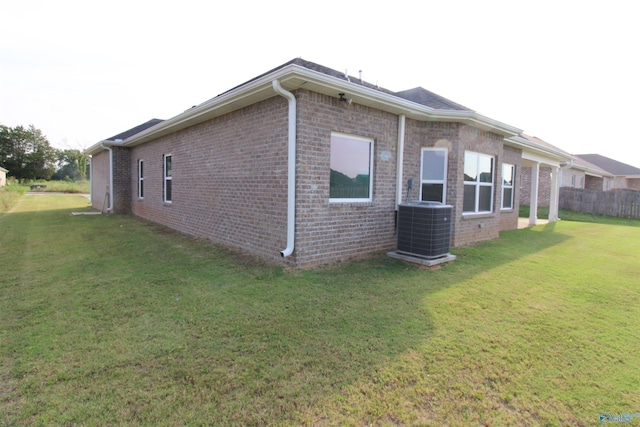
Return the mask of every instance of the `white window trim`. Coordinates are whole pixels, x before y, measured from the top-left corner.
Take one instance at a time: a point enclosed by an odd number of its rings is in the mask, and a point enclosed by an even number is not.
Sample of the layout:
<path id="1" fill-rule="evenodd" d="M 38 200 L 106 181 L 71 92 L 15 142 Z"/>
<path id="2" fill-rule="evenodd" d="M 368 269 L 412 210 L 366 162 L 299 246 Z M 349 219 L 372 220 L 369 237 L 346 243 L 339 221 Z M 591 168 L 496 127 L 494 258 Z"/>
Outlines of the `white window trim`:
<path id="1" fill-rule="evenodd" d="M 144 200 L 144 160 L 139 158 L 138 163 L 138 199 L 142 200 L 143 198 Z"/>
<path id="2" fill-rule="evenodd" d="M 167 184 L 166 186 L 167 181 L 172 181 L 172 176 L 167 176 L 167 172 L 166 168 L 167 162 L 167 158 L 170 157 L 172 162 L 172 169 L 173 167 L 172 154 L 167 154 L 163 155 L 163 202 L 167 204 L 171 204 L 173 200 L 167 200 Z M 173 189 L 172 187 L 172 191 L 173 193 Z"/>
<path id="3" fill-rule="evenodd" d="M 508 166 L 512 168 L 512 181 L 511 185 L 504 185 L 504 177 L 502 177 L 501 206 L 501 210 L 513 210 L 515 205 L 514 203 L 515 197 L 515 187 L 514 183 L 515 177 L 515 165 L 507 163 L 502 163 L 504 174 L 504 166 Z M 512 189 L 511 202 L 511 207 L 504 207 L 504 189 Z"/>
<path id="4" fill-rule="evenodd" d="M 442 203 L 446 204 L 447 187 L 448 167 L 448 151 L 446 148 L 428 147 L 422 147 L 420 155 L 420 160 L 421 164 L 420 169 L 420 192 L 419 196 L 422 201 L 422 184 L 443 184 L 443 188 Z M 423 180 L 423 156 L 424 151 L 443 151 L 445 155 L 444 156 L 444 172 L 443 180 Z"/>
<path id="5" fill-rule="evenodd" d="M 370 173 L 369 178 L 369 198 L 329 198 L 329 203 L 358 203 L 373 202 L 373 188 L 374 166 L 374 157 L 375 145 L 374 140 L 370 138 L 337 132 L 331 132 L 331 139 L 334 136 L 368 142 L 370 144 L 369 169 Z"/>
<path id="6" fill-rule="evenodd" d="M 489 214 L 493 213 L 494 197 L 494 186 L 496 171 L 496 160 L 495 156 L 468 150 L 465 153 L 475 154 L 479 163 L 481 157 L 492 158 L 492 181 L 489 183 L 479 181 L 479 174 L 475 181 L 464 181 L 464 171 L 463 174 L 463 194 L 464 192 L 464 186 L 469 185 L 473 185 L 475 188 L 475 204 L 474 211 L 463 211 L 463 216 L 476 215 Z M 480 197 L 480 187 L 491 187 L 491 201 L 490 205 L 491 209 L 487 211 L 479 211 Z M 463 164 L 463 172 L 464 170 L 464 162 Z"/>

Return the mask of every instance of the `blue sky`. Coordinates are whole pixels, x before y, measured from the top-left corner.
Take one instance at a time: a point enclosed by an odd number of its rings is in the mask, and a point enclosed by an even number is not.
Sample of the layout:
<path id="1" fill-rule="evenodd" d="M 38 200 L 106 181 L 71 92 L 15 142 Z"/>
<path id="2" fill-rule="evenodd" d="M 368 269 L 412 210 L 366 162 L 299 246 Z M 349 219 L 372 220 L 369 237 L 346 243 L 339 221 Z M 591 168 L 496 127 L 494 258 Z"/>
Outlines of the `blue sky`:
<path id="1" fill-rule="evenodd" d="M 224 2 L 228 5 L 188 0 L 182 2 L 114 0 L 110 2 L 7 0 L 0 7 L 4 19 L 0 31 L 0 123 L 9 126 L 33 124 L 44 132 L 55 147 L 83 148 L 153 118 L 167 119 L 297 56 L 356 76 L 361 69 L 364 79 L 395 91 L 421 86 L 494 119 L 516 127 L 574 154 L 597 153 L 640 167 L 640 144 L 634 128 L 640 96 L 640 62 L 636 57 L 640 31 L 633 2 L 616 0 L 605 2 L 564 0 L 527 2 L 501 1 L 397 1 L 384 3 L 323 1 Z"/>

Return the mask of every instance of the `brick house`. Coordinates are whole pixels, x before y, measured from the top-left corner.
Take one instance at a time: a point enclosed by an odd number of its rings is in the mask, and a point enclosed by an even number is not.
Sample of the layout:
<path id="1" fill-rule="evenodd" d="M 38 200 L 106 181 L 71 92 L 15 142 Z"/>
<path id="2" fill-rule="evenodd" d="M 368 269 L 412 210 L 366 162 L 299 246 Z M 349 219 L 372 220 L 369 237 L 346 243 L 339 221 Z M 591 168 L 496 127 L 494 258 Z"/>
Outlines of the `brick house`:
<path id="1" fill-rule="evenodd" d="M 167 120 L 146 123 L 117 136 L 98 142 L 86 151 L 92 158 L 92 206 L 114 213 L 130 213 L 192 235 L 208 238 L 222 245 L 250 252 L 270 261 L 301 268 L 395 249 L 397 205 L 408 200 L 436 200 L 453 206 L 451 242 L 456 246 L 498 237 L 499 231 L 517 228 L 518 218 L 517 178 L 523 159 L 528 162 L 547 161 L 556 166 L 564 157 L 521 136 L 521 130 L 489 118 L 420 87 L 395 93 L 329 68 L 297 58 Z"/>
<path id="2" fill-rule="evenodd" d="M 614 176 L 610 173 L 594 164 L 587 161 L 576 155 L 567 169 L 563 171 L 561 182 L 561 187 L 579 188 L 597 191 L 607 191 L 613 189 L 614 181 Z"/>
<path id="3" fill-rule="evenodd" d="M 611 182 L 608 188 L 603 188 L 604 190 L 615 189 L 623 189 L 640 190 L 640 168 L 597 154 L 582 154 L 575 157 L 581 161 L 593 165 L 608 174 Z M 599 189 L 586 186 L 583 188 L 592 189 Z"/>

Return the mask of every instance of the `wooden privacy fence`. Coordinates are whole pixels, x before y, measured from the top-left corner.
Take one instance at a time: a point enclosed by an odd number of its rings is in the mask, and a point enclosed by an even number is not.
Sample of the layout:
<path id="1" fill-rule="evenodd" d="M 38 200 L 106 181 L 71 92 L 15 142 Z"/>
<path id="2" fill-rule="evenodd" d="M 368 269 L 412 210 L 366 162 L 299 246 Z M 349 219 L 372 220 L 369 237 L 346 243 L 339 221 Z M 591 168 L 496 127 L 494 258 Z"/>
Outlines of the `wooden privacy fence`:
<path id="1" fill-rule="evenodd" d="M 640 219 L 640 191 L 620 189 L 605 191 L 599 191 L 566 187 L 561 187 L 559 194 L 559 207 L 563 209 L 568 209 L 574 211 L 619 217 Z"/>

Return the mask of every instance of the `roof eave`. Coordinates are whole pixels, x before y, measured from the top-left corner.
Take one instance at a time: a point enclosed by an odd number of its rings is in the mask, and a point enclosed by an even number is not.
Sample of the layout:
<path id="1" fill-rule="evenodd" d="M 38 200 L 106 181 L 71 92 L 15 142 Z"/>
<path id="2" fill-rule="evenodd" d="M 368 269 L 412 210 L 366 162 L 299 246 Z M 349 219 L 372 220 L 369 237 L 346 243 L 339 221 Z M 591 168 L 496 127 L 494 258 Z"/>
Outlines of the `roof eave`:
<path id="1" fill-rule="evenodd" d="M 92 156 L 104 150 L 103 144 L 110 142 L 106 140 L 103 140 L 98 142 L 84 150 L 84 154 L 90 156 Z"/>
<path id="2" fill-rule="evenodd" d="M 303 88 L 338 98 L 338 93 L 343 93 L 354 102 L 419 120 L 435 120 L 464 123 L 508 137 L 518 135 L 522 130 L 481 115 L 473 111 L 459 110 L 439 110 L 410 101 L 373 89 L 294 64 L 290 64 L 211 99 L 176 116 L 126 139 L 123 146 L 134 146 L 185 128 L 271 97 L 276 95 L 272 87 L 272 80 L 279 80 L 282 86 L 289 91 Z"/>
<path id="3" fill-rule="evenodd" d="M 521 149 L 525 152 L 532 152 L 535 156 L 539 156 L 546 159 L 557 162 L 573 161 L 576 158 L 563 152 L 552 149 L 535 143 L 519 135 L 517 135 L 505 139 L 505 143 L 510 146 Z"/>

